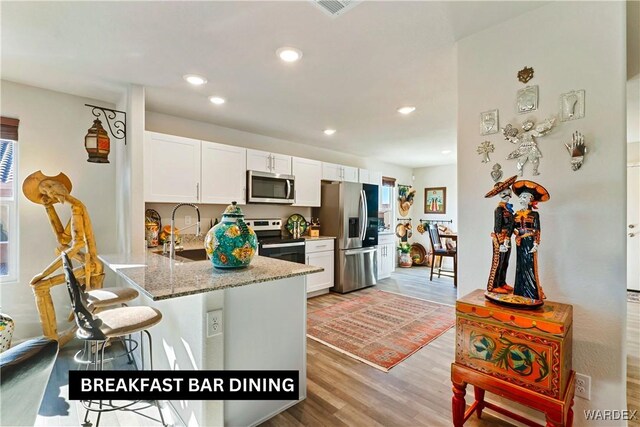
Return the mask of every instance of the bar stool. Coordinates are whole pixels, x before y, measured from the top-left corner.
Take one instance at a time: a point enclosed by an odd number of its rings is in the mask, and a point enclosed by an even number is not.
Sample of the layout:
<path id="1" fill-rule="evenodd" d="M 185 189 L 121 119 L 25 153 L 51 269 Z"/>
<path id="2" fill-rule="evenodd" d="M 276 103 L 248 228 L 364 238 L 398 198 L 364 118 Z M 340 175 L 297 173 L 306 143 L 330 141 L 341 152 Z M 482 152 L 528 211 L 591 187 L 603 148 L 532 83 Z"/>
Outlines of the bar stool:
<path id="1" fill-rule="evenodd" d="M 149 344 L 150 364 L 150 369 L 153 370 L 152 346 L 152 339 L 147 329 L 159 323 L 162 318 L 161 312 L 154 308 L 146 306 L 126 307 L 113 308 L 93 313 L 89 308 L 86 293 L 82 290 L 73 273 L 73 267 L 67 255 L 64 251 L 61 255 L 68 290 L 70 297 L 74 315 L 78 328 L 76 335 L 79 339 L 96 346 L 96 350 L 93 354 L 93 365 L 96 370 L 102 370 L 104 366 L 104 352 L 106 343 L 111 339 L 121 338 L 137 332 L 141 332 L 141 343 L 143 332 L 146 336 Z M 98 414 L 95 426 L 99 425 L 101 413 L 122 410 L 136 412 L 154 405 L 158 408 L 160 419 L 153 419 L 166 426 L 160 406 L 156 400 L 147 406 L 132 408 L 141 401 L 134 401 L 121 405 L 115 405 L 112 401 L 104 402 L 91 400 L 81 402 L 86 411 L 82 427 L 89 427 L 93 425 L 89 420 L 89 413 L 94 411 Z M 141 369 L 144 370 L 144 349 L 141 349 L 142 361 Z M 140 414 L 148 418 L 148 415 Z"/>

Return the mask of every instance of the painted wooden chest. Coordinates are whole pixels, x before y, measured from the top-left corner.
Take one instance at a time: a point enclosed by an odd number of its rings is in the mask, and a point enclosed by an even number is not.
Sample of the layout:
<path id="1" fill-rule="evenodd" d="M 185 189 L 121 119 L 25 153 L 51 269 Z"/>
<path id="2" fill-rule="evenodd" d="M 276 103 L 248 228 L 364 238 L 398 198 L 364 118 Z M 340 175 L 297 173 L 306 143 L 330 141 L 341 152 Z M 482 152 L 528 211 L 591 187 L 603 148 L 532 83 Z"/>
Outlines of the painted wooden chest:
<path id="1" fill-rule="evenodd" d="M 562 399 L 572 370 L 572 305 L 546 301 L 542 307 L 532 310 L 515 309 L 495 304 L 485 299 L 483 290 L 476 290 L 460 299 L 456 302 L 456 352 L 455 359 L 457 363 L 556 399 Z"/>

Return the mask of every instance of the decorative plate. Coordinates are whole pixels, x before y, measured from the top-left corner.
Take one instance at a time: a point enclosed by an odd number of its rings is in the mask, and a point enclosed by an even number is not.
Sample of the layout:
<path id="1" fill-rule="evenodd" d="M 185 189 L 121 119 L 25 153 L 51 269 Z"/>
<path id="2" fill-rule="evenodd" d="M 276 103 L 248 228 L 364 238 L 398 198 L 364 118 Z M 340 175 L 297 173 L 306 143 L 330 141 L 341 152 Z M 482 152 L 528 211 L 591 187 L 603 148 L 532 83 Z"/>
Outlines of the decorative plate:
<path id="1" fill-rule="evenodd" d="M 308 227 L 308 223 L 302 215 L 298 214 L 293 214 L 287 219 L 286 226 L 287 231 L 292 235 L 294 234 L 293 231 L 295 227 L 297 221 L 300 225 L 300 235 L 304 235 Z"/>
<path id="2" fill-rule="evenodd" d="M 404 224 L 401 223 L 396 226 L 396 236 L 399 238 L 403 238 L 406 234 L 407 231 Z"/>
<path id="3" fill-rule="evenodd" d="M 426 250 L 422 244 L 418 243 L 413 243 L 410 249 L 410 253 L 411 257 L 415 264 L 419 265 L 423 265 L 426 259 Z"/>

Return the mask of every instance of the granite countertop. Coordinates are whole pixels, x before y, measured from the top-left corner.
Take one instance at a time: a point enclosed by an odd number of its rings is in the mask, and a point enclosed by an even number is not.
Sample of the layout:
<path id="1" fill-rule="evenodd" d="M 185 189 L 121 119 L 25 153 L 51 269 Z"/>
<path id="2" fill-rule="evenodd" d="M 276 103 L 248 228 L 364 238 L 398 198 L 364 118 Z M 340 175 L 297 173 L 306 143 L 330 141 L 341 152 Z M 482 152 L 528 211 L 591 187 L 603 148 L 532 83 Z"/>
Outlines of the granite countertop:
<path id="1" fill-rule="evenodd" d="M 176 259 L 172 260 L 165 256 L 154 253 L 160 248 L 149 249 L 146 254 L 136 255 L 108 254 L 98 256 L 102 261 L 130 284 L 154 300 L 162 300 L 264 282 L 321 272 L 323 268 L 302 264 L 289 262 L 256 255 L 248 268 L 227 270 L 214 268 L 210 260 L 198 261 L 192 261 L 180 257 L 178 251 Z M 185 244 L 185 249 L 193 248 L 194 244 Z"/>
<path id="2" fill-rule="evenodd" d="M 316 237 L 306 236 L 301 236 L 306 240 L 329 240 L 336 239 L 336 237 L 328 236 L 320 236 Z"/>

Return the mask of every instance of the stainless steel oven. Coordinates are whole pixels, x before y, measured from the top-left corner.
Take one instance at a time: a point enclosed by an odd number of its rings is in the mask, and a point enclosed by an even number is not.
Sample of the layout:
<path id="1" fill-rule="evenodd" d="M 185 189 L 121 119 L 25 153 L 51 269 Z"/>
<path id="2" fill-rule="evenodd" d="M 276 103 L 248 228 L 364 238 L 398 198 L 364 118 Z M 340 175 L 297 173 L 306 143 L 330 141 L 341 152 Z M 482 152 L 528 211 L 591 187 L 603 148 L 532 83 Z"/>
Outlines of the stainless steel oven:
<path id="1" fill-rule="evenodd" d="M 289 241 L 286 239 L 277 242 L 271 241 L 260 242 L 258 251 L 259 255 L 302 264 L 305 264 L 305 242 L 297 239 L 291 239 L 297 241 Z"/>
<path id="2" fill-rule="evenodd" d="M 256 171 L 247 171 L 247 201 L 250 203 L 265 203 L 288 204 L 293 204 L 295 200 L 295 179 L 293 175 L 276 174 Z"/>
<path id="3" fill-rule="evenodd" d="M 302 238 L 295 239 L 282 235 L 282 227 L 283 221 L 278 218 L 272 218 L 270 219 L 247 219 L 246 224 L 254 230 L 258 239 L 258 255 L 268 257 L 304 264 L 306 260 L 305 253 L 305 240 Z"/>

